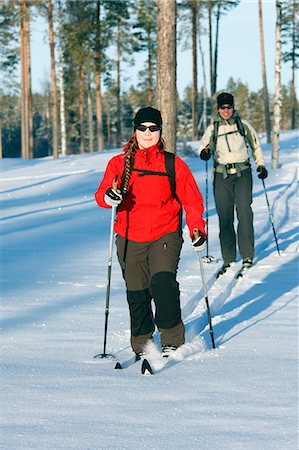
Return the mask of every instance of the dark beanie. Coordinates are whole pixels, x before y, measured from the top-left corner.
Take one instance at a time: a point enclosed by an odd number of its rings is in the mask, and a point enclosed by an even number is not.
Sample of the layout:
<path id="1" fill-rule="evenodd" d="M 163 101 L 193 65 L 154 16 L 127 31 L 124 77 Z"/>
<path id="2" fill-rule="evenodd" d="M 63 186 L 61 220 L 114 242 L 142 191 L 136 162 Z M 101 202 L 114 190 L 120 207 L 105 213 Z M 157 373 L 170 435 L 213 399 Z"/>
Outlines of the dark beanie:
<path id="1" fill-rule="evenodd" d="M 162 126 L 162 119 L 160 111 L 151 107 L 146 107 L 138 110 L 135 116 L 134 121 L 134 125 L 135 127 L 139 125 L 144 122 L 150 122 L 154 123 L 159 126 Z"/>
<path id="2" fill-rule="evenodd" d="M 218 108 L 226 104 L 234 106 L 234 97 L 229 93 L 221 93 L 217 98 L 217 104 Z"/>

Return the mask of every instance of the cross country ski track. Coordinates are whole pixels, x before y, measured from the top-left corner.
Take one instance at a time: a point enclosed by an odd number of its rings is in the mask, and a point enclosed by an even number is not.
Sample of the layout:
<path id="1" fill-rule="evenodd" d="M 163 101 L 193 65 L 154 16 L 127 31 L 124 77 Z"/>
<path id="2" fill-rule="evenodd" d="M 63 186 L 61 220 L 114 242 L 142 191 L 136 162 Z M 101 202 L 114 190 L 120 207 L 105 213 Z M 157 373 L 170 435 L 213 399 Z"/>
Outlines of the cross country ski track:
<path id="1" fill-rule="evenodd" d="M 230 302 L 234 297 L 238 297 L 239 288 L 248 286 L 248 290 L 254 282 L 254 274 L 261 268 L 268 267 L 271 271 L 271 265 L 265 262 L 269 255 L 278 256 L 272 227 L 270 221 L 269 213 L 265 200 L 263 205 L 261 199 L 259 207 L 262 209 L 265 218 L 263 226 L 256 230 L 256 256 L 254 265 L 241 281 L 234 278 L 240 266 L 236 263 L 226 274 L 217 279 L 215 276 L 219 267 L 211 277 L 206 281 L 213 325 L 218 324 L 226 318 L 216 315 L 226 302 Z M 283 228 L 290 218 L 290 213 L 296 205 L 297 185 L 297 171 L 295 168 L 291 182 L 284 184 L 277 192 L 267 192 L 270 202 L 270 207 L 280 251 L 281 254 L 288 254 L 288 243 L 284 241 L 284 245 L 282 248 L 279 237 L 283 232 Z M 199 292 L 189 299 L 182 309 L 183 318 L 186 328 L 186 336 L 192 339 L 206 329 L 208 325 L 206 310 L 204 303 L 204 293 L 202 288 Z M 265 196 L 264 188 L 260 195 Z M 209 339 L 208 330 L 206 334 L 206 339 Z M 215 334 L 216 346 L 218 342 Z M 292 259 L 297 257 L 296 253 L 293 258 Z"/>

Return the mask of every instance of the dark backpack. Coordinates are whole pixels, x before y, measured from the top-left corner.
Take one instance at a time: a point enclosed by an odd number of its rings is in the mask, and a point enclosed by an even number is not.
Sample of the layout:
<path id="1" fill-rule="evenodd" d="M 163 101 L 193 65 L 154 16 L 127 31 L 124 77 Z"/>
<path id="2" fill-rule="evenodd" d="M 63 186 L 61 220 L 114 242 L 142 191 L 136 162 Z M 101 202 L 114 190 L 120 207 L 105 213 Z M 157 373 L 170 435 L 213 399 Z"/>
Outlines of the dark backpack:
<path id="1" fill-rule="evenodd" d="M 168 176 L 169 181 L 171 190 L 173 197 L 177 198 L 176 193 L 175 167 L 175 156 L 174 154 L 170 152 L 164 151 L 165 163 L 166 172 L 153 171 L 149 170 L 138 169 L 134 168 L 134 157 L 131 158 L 131 170 L 139 172 L 139 176 L 153 175 L 164 176 Z M 122 180 L 124 180 L 124 173 L 123 171 Z"/>

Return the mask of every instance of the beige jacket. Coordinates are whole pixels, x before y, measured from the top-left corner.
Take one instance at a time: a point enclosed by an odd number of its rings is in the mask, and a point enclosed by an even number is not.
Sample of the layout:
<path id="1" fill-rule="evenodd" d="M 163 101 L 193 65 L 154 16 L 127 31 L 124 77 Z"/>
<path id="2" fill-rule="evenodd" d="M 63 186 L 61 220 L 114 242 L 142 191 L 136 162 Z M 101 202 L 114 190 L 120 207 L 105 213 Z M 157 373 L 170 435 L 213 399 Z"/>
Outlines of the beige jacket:
<path id="1" fill-rule="evenodd" d="M 245 130 L 245 139 L 239 132 L 236 122 L 238 115 L 236 110 L 228 122 L 222 119 L 218 116 L 214 121 L 219 121 L 217 142 L 215 149 L 214 136 L 214 123 L 208 127 L 202 138 L 200 147 L 198 151 L 199 154 L 207 146 L 214 155 L 215 163 L 224 164 L 239 163 L 247 161 L 250 156 L 248 151 L 248 147 L 251 147 L 251 152 L 256 165 L 257 166 L 265 166 L 263 154 L 259 138 L 256 132 L 247 120 L 241 120 Z"/>

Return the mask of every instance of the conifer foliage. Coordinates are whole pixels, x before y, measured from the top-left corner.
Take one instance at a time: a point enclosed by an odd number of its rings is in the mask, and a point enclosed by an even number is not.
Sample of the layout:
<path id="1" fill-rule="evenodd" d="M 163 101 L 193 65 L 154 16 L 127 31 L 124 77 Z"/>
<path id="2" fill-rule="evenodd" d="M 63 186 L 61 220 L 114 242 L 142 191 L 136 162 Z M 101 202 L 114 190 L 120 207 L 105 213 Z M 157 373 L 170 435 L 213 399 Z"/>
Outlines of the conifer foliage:
<path id="1" fill-rule="evenodd" d="M 59 157 L 68 154 L 89 152 L 118 147 L 132 135 L 132 118 L 139 107 L 150 105 L 161 109 L 164 123 L 163 133 L 168 149 L 175 151 L 177 139 L 185 141 L 199 138 L 213 114 L 218 86 L 219 58 L 222 18 L 238 8 L 239 0 L 138 0 L 134 1 L 92 0 L 77 1 L 69 0 L 1 0 L 0 8 L 0 157 L 14 157 L 31 158 L 47 156 Z M 269 93 L 269 119 L 273 127 L 275 118 L 279 113 L 281 130 L 298 127 L 298 101 L 296 97 L 295 84 L 299 53 L 298 14 L 299 0 L 281 2 L 281 64 L 292 64 L 292 78 L 289 85 L 280 85 L 280 95 L 275 100 L 281 112 L 274 114 L 274 95 Z M 248 118 L 259 132 L 266 132 L 263 88 L 253 93 L 241 80 L 231 78 L 224 87 L 233 93 L 244 118 Z M 32 38 L 38 23 L 44 23 L 44 40 L 49 49 L 49 71 L 38 93 L 32 85 Z M 176 53 L 179 46 L 191 50 L 193 55 L 191 67 L 185 67 L 186 77 L 192 81 L 183 94 L 178 95 L 176 83 L 177 57 Z M 201 44 L 204 40 L 210 43 L 208 53 L 204 55 Z M 198 85 L 203 78 L 204 86 Z"/>

